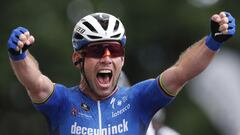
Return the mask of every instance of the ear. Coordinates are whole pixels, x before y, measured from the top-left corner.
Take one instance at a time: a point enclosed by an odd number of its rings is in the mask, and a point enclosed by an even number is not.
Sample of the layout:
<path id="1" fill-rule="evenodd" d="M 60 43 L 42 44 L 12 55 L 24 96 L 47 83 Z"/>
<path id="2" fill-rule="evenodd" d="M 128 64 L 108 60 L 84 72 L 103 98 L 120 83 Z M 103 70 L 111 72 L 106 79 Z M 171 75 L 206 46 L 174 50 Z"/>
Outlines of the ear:
<path id="1" fill-rule="evenodd" d="M 79 53 L 75 51 L 74 51 L 72 55 L 72 60 L 73 64 L 76 68 L 80 69 L 80 65 L 81 67 L 80 63 L 76 63 L 80 60 L 81 57 Z"/>

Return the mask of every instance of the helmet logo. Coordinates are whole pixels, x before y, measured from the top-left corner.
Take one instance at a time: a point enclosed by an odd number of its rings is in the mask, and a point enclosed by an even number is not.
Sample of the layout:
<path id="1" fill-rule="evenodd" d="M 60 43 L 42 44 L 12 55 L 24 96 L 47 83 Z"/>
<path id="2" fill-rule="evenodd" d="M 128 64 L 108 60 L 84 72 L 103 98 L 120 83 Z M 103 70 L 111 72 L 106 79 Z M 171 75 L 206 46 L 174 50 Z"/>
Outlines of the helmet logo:
<path id="1" fill-rule="evenodd" d="M 81 27 L 77 27 L 75 30 L 79 33 L 81 34 L 85 32 L 86 30 Z"/>

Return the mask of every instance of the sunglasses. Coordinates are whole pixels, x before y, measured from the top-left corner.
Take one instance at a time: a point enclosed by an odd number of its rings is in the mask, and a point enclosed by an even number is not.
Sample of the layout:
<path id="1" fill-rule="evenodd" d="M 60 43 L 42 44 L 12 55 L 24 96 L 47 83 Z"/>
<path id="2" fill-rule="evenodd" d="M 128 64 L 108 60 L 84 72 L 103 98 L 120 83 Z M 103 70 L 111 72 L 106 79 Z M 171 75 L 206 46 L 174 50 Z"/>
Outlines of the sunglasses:
<path id="1" fill-rule="evenodd" d="M 98 58 L 102 58 L 105 54 L 107 50 L 109 51 L 108 54 L 109 52 L 108 56 L 112 57 L 110 58 L 120 57 L 124 56 L 125 53 L 124 48 L 122 45 L 115 43 L 103 43 L 101 44 L 90 45 L 85 47 L 84 47 L 82 52 L 80 53 L 85 57 Z"/>

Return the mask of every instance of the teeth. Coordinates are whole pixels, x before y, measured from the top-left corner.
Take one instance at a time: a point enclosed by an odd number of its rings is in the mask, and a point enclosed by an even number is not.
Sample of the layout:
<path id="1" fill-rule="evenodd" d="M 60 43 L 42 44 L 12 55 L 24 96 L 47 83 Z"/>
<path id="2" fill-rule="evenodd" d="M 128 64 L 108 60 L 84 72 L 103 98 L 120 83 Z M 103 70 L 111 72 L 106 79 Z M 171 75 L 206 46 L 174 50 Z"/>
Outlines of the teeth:
<path id="1" fill-rule="evenodd" d="M 111 70 L 100 70 L 99 73 L 111 73 Z"/>

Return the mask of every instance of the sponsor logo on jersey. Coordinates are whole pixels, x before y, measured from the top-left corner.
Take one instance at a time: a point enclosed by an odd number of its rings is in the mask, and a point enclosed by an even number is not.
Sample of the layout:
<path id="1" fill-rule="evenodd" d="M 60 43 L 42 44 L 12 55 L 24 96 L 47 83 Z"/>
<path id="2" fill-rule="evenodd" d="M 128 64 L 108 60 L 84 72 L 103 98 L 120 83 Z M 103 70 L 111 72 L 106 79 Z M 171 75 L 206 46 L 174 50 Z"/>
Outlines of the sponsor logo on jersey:
<path id="1" fill-rule="evenodd" d="M 116 105 L 115 107 L 115 104 L 120 107 L 121 106 L 123 105 L 123 102 L 124 104 L 127 100 L 127 96 L 124 96 L 119 99 L 117 99 L 114 97 L 111 99 L 110 103 L 112 107 L 112 109 L 115 109 Z"/>
<path id="2" fill-rule="evenodd" d="M 71 111 L 71 114 L 76 117 L 78 113 L 78 111 L 76 107 L 73 107 Z"/>
<path id="3" fill-rule="evenodd" d="M 117 98 L 113 97 L 110 102 L 110 103 L 112 107 L 112 109 L 115 109 L 115 103 L 116 99 Z"/>
<path id="4" fill-rule="evenodd" d="M 114 96 L 111 100 L 110 103 L 112 107 L 113 111 L 112 112 L 112 118 L 116 117 L 124 113 L 128 110 L 130 109 L 130 104 L 126 104 L 128 99 L 128 97 L 126 96 L 124 96 L 122 97 L 118 99 L 117 100 Z"/>
<path id="5" fill-rule="evenodd" d="M 93 116 L 86 114 L 88 113 L 84 113 L 90 110 L 89 108 L 90 107 L 85 104 L 81 104 L 81 106 L 79 107 L 83 108 L 81 109 L 85 111 L 78 111 L 80 110 L 76 108 L 78 107 L 74 106 L 72 107 L 71 111 L 71 115 L 75 117 L 79 117 L 89 119 L 93 118 L 91 117 Z"/>
<path id="6" fill-rule="evenodd" d="M 80 107 L 85 111 L 89 111 L 90 109 L 90 108 L 87 104 L 83 103 L 81 103 Z"/>
<path id="7" fill-rule="evenodd" d="M 128 110 L 129 110 L 131 106 L 129 105 L 131 104 L 127 104 L 126 106 L 121 109 L 116 111 L 112 111 L 112 118 L 116 117 L 124 113 Z"/>
<path id="8" fill-rule="evenodd" d="M 79 134 L 84 135 L 108 135 L 119 134 L 123 133 L 128 132 L 128 121 L 124 119 L 123 119 L 121 123 L 114 125 L 108 124 L 107 127 L 103 127 L 102 129 L 96 128 L 87 127 L 78 125 L 77 121 L 76 123 L 75 121 L 71 126 L 71 134 L 76 135 L 81 135 Z"/>

